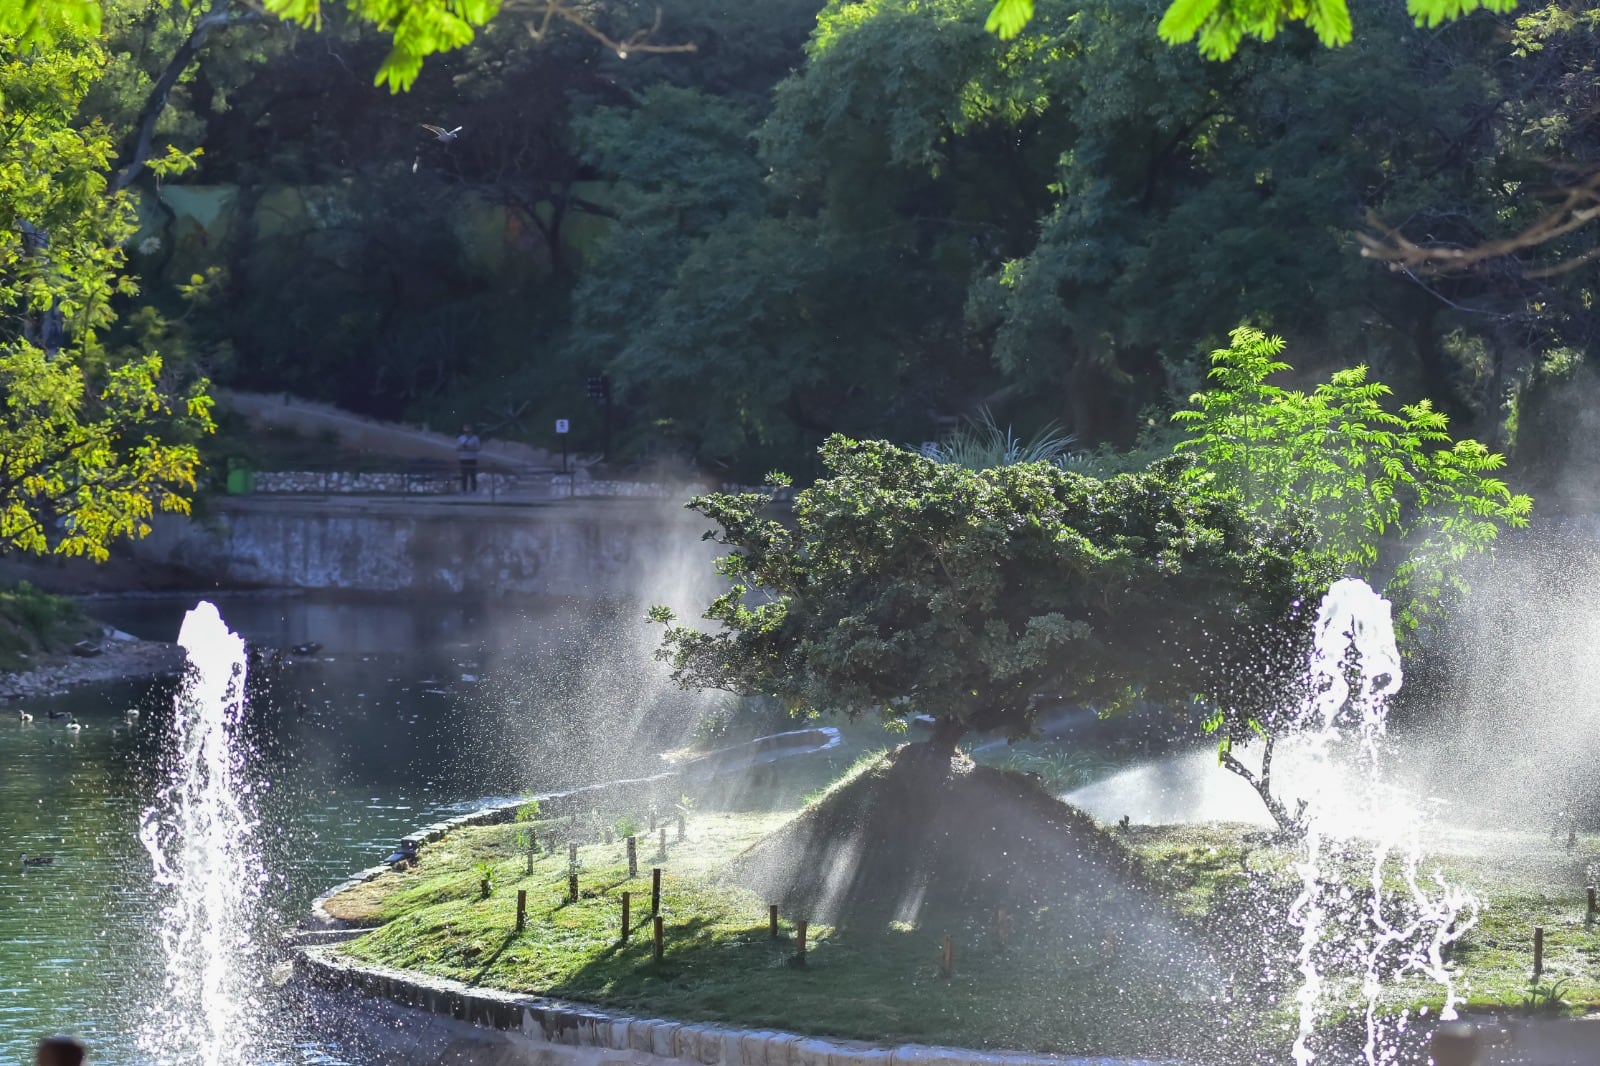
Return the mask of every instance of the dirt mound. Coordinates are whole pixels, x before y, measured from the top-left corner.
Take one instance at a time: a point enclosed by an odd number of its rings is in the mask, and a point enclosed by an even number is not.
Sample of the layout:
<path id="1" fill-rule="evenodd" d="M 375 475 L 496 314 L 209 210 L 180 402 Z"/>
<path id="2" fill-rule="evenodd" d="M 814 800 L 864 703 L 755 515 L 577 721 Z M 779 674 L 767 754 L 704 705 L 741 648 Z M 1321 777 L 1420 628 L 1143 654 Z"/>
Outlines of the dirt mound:
<path id="1" fill-rule="evenodd" d="M 829 923 L 917 922 L 925 912 L 967 912 L 1005 908 L 1014 912 L 1078 901 L 1100 921 L 1118 924 L 1152 915 L 1154 906 L 1136 857 L 1080 811 L 1057 800 L 1035 778 L 977 765 L 960 753 L 952 757 L 923 743 L 903 746 L 835 788 L 799 816 L 738 858 L 732 875 L 790 913 Z"/>

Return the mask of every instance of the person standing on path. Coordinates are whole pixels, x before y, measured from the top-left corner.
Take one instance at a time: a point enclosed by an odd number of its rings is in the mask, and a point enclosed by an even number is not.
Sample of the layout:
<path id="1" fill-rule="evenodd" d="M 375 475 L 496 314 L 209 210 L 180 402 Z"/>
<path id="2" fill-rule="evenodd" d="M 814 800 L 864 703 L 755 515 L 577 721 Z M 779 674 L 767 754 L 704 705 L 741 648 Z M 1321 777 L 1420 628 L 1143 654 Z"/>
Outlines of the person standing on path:
<path id="1" fill-rule="evenodd" d="M 458 438 L 457 444 L 461 478 L 461 492 L 474 494 L 477 490 L 477 467 L 481 444 L 480 438 L 473 432 L 472 424 L 467 424 Z"/>

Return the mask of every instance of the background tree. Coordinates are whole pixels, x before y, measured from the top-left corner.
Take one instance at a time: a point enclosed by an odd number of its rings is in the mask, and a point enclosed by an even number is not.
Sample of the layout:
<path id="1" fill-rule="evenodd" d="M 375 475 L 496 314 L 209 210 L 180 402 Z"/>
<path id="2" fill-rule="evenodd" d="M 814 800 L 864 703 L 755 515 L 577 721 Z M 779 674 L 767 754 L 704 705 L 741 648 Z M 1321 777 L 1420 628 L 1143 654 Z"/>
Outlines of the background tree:
<path id="1" fill-rule="evenodd" d="M 124 194 L 107 192 L 114 146 L 105 126 L 76 124 L 77 107 L 104 64 L 103 54 L 85 42 L 40 52 L 22 49 L 13 39 L 0 41 L 0 241 L 0 522 L 0 549 L 104 558 L 111 540 L 145 534 L 155 510 L 186 512 L 198 465 L 195 437 L 211 428 L 203 382 L 195 382 L 177 398 L 162 390 L 162 359 L 148 351 L 123 360 L 105 350 L 100 335 L 115 320 L 114 301 L 136 290 L 123 272 L 123 244 L 136 230 L 132 207 Z"/>
<path id="2" fill-rule="evenodd" d="M 933 749 L 946 755 L 968 730 L 1027 736 L 1041 711 L 1063 704 L 1113 708 L 1138 697 L 1181 706 L 1193 700 L 1260 712 L 1298 672 L 1292 653 L 1303 644 L 1313 605 L 1327 581 L 1310 548 L 1311 531 L 1288 515 L 1269 525 L 1185 475 L 1186 461 L 1170 458 L 1145 471 L 1100 481 L 1043 462 L 972 471 L 889 445 L 834 437 L 822 449 L 827 476 L 796 496 L 793 525 L 763 515 L 769 497 L 753 494 L 705 496 L 690 505 L 722 527 L 713 539 L 732 550 L 718 564 L 733 586 L 705 611 L 713 632 L 675 624 L 670 610 L 655 607 L 651 616 L 667 626 L 660 653 L 681 685 L 779 697 L 798 710 L 855 714 L 874 712 L 895 723 L 925 714 L 935 719 Z"/>

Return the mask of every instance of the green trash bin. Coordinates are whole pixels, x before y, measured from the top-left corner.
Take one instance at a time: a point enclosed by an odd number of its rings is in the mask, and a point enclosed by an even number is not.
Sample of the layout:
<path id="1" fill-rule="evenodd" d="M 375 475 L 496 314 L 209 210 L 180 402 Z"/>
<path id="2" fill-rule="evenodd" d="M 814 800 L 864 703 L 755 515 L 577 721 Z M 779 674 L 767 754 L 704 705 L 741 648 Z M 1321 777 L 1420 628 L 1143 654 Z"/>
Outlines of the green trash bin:
<path id="1" fill-rule="evenodd" d="M 227 476 L 226 489 L 227 493 L 231 495 L 251 494 L 254 490 L 254 475 L 252 470 L 242 465 L 231 465 Z"/>

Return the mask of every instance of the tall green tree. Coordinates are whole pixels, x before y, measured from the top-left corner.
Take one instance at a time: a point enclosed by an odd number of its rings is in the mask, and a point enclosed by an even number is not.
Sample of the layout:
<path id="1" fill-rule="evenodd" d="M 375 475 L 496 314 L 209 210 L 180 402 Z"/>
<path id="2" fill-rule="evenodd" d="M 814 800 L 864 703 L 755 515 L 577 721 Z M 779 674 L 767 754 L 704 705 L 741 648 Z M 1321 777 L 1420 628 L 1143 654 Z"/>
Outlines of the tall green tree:
<path id="1" fill-rule="evenodd" d="M 705 496 L 689 505 L 718 524 L 715 541 L 731 550 L 717 564 L 733 586 L 704 612 L 712 631 L 678 624 L 665 607 L 651 612 L 666 628 L 660 653 L 682 685 L 777 697 L 804 711 L 877 714 L 894 723 L 922 714 L 935 719 L 934 746 L 947 751 L 968 730 L 1027 736 L 1041 711 L 1063 704 L 1114 707 L 1139 697 L 1180 704 L 1194 699 L 1264 716 L 1299 672 L 1291 651 L 1304 643 L 1312 605 L 1327 582 L 1310 547 L 1315 533 L 1287 513 L 1268 524 L 1186 474 L 1187 460 L 1169 458 L 1144 471 L 1101 481 L 1043 462 L 972 471 L 884 443 L 833 437 L 821 449 L 827 476 L 796 496 L 792 524 L 764 514 L 769 498 L 760 494 Z"/>
<path id="2" fill-rule="evenodd" d="M 113 539 L 144 535 L 156 510 L 187 512 L 199 462 L 194 437 L 212 428 L 203 381 L 174 397 L 163 388 L 161 358 L 154 352 L 116 359 L 101 344 L 102 333 L 115 319 L 115 301 L 137 291 L 124 271 L 125 243 L 137 229 L 128 197 L 108 189 L 114 149 L 111 133 L 99 123 L 79 124 L 77 108 L 106 61 L 97 48 L 83 41 L 41 50 L 0 38 L 0 358 L 0 550 L 105 557 Z"/>

